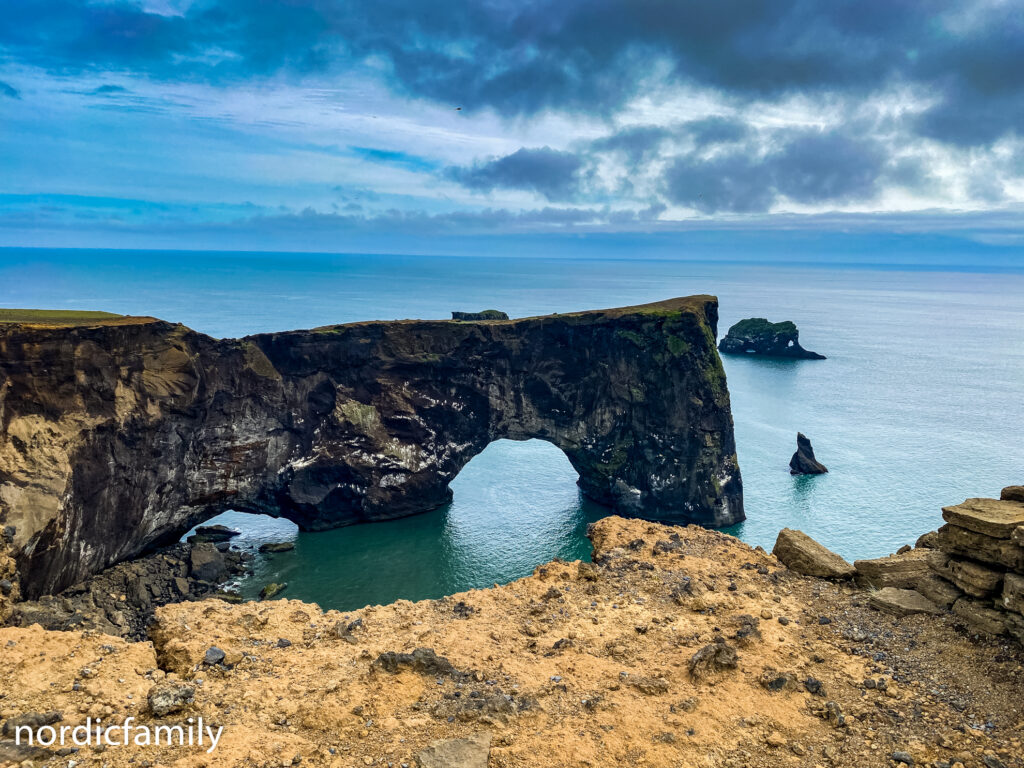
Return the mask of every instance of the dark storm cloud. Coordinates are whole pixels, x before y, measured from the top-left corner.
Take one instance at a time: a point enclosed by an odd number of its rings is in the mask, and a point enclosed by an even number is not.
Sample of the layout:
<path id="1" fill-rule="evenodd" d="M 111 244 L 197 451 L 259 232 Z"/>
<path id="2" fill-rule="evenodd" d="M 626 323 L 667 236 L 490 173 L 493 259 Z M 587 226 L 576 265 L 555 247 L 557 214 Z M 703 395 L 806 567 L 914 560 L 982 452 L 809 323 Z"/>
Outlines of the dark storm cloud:
<path id="1" fill-rule="evenodd" d="M 621 154 L 629 165 L 634 166 L 656 154 L 664 141 L 672 136 L 672 132 L 668 128 L 651 125 L 629 127 L 609 136 L 592 141 L 589 148 L 592 152 L 604 152 Z"/>
<path id="2" fill-rule="evenodd" d="M 802 204 L 837 204 L 875 198 L 888 167 L 888 153 L 881 144 L 840 131 L 786 131 L 780 144 L 767 154 L 760 155 L 753 149 L 742 145 L 735 150 L 706 157 L 693 153 L 679 157 L 666 170 L 663 181 L 665 195 L 671 202 L 706 212 L 758 213 L 769 210 L 780 196 Z"/>
<path id="3" fill-rule="evenodd" d="M 451 168 L 448 172 L 449 176 L 469 189 L 487 192 L 497 188 L 525 190 L 535 192 L 552 201 L 562 201 L 572 199 L 578 194 L 583 160 L 575 154 L 545 147 L 536 149 L 522 148 L 512 154 L 466 167 Z"/>
<path id="4" fill-rule="evenodd" d="M 0 81 L 0 96 L 16 99 L 21 99 L 20 92 L 12 86 L 5 82 Z"/>
<path id="5" fill-rule="evenodd" d="M 442 4 L 414 0 L 264 0 L 196 0 L 181 17 L 149 13 L 129 0 L 6 0 L 0 45 L 9 59 L 60 71 L 129 69 L 160 78 L 213 81 L 287 73 L 338 72 L 371 58 L 384 64 L 393 87 L 406 94 L 476 109 L 489 106 L 506 115 L 523 115 L 546 109 L 609 115 L 639 93 L 662 61 L 673 81 L 707 87 L 740 99 L 774 98 L 789 94 L 834 93 L 856 98 L 890 85 L 912 84 L 926 91 L 935 103 L 919 120 L 919 130 L 940 140 L 968 145 L 987 143 L 1017 129 L 1024 112 L 1024 16 L 1016 3 L 894 0 L 561 0 L 451 0 Z"/>

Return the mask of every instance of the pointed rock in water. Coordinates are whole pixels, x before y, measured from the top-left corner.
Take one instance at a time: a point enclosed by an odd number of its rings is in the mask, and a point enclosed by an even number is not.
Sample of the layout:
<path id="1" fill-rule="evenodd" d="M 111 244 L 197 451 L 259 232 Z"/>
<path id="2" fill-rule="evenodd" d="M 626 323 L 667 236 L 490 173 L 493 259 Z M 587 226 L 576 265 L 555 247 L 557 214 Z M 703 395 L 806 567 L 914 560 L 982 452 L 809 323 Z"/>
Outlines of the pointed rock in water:
<path id="1" fill-rule="evenodd" d="M 795 324 L 789 320 L 771 324 L 766 318 L 749 318 L 738 322 L 731 327 L 719 346 L 720 352 L 732 354 L 754 354 L 764 356 L 803 359 L 826 359 L 824 355 L 804 349 L 799 342 L 799 332 Z"/>
<path id="2" fill-rule="evenodd" d="M 827 473 L 828 469 L 822 464 L 816 460 L 810 440 L 801 433 L 797 433 L 797 450 L 792 457 L 789 463 L 791 474 L 820 474 Z"/>

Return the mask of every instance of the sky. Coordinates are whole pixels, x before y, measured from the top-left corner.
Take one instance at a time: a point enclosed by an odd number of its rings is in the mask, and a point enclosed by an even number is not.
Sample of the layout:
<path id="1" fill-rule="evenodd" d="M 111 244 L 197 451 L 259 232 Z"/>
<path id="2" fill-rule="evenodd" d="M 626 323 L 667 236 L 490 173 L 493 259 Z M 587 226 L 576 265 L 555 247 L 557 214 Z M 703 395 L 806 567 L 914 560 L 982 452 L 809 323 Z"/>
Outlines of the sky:
<path id="1" fill-rule="evenodd" d="M 92 0 L 4 0 L 0 28 L 0 246 L 278 250 L 527 253 L 550 247 L 681 250 L 709 242 L 756 248 L 760 238 L 807 243 L 902 243 L 906 249 L 956 248 L 1017 258 L 1024 239 L 1024 5 L 1016 0 L 464 0 Z"/>

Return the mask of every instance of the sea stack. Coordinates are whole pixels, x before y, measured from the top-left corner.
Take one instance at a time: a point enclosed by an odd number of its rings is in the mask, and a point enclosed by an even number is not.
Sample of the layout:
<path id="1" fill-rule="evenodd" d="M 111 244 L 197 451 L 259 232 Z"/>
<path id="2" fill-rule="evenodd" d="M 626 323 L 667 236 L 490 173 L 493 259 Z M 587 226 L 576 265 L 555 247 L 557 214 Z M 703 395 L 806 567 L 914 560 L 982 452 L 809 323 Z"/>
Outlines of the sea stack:
<path id="1" fill-rule="evenodd" d="M 766 318 L 749 318 L 738 322 L 731 327 L 719 346 L 720 352 L 730 354 L 754 354 L 762 356 L 802 359 L 826 359 L 824 355 L 804 349 L 799 342 L 799 332 L 795 324 L 789 320 L 771 324 Z"/>
<path id="2" fill-rule="evenodd" d="M 793 455 L 789 464 L 791 474 L 820 474 L 827 473 L 828 469 L 822 464 L 816 460 L 813 448 L 809 439 L 802 433 L 797 433 L 797 450 Z"/>

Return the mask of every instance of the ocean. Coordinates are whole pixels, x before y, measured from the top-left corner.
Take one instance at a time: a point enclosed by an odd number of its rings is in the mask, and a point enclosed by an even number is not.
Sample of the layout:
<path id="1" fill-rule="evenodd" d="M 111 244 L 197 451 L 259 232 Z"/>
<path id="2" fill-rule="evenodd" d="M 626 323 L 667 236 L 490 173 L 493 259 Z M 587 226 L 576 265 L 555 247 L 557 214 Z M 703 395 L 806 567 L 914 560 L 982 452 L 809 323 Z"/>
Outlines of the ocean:
<path id="1" fill-rule="evenodd" d="M 974 496 L 996 496 L 1003 485 L 1024 483 L 1024 269 L 987 271 L 971 265 L 906 269 L 846 264 L 787 264 L 537 256 L 511 258 L 5 249 L 0 251 L 0 307 L 95 309 L 157 316 L 221 337 L 369 319 L 446 318 L 452 310 L 502 309 L 514 317 L 634 304 L 705 292 L 720 297 L 720 336 L 737 320 L 751 316 L 796 322 L 803 346 L 829 356 L 824 362 L 725 357 L 748 520 L 727 531 L 770 550 L 779 528 L 797 527 L 849 559 L 884 555 L 941 525 L 941 507 Z M 402 598 L 416 600 L 518 579 L 552 558 L 588 558 L 587 525 L 609 511 L 582 498 L 567 460 L 555 446 L 536 440 L 519 443 L 502 440 L 489 445 L 453 482 L 454 501 L 445 508 L 421 516 L 319 533 L 300 533 L 287 520 L 230 512 L 218 519 L 243 531 L 236 543 L 253 548 L 266 541 L 296 540 L 294 551 L 257 557 L 253 575 L 236 586 L 250 598 L 269 580 L 289 583 L 285 595 L 344 610 Z M 794 478 L 787 470 L 798 430 L 808 435 L 829 474 Z"/>

